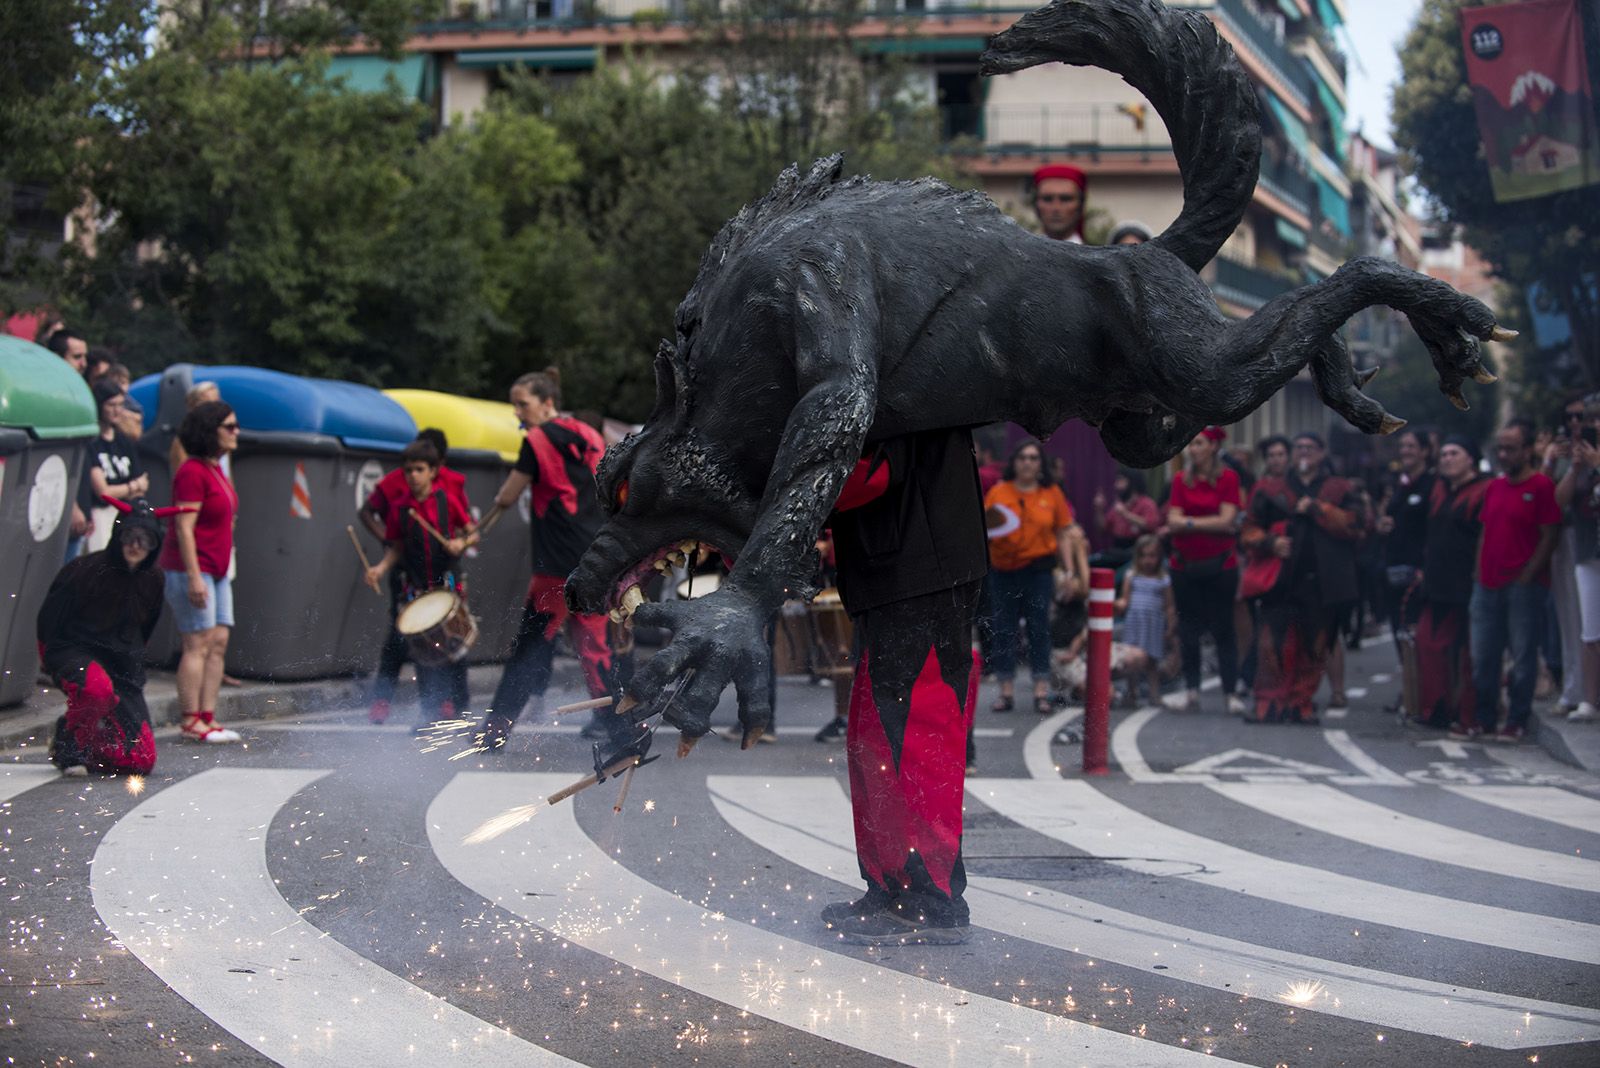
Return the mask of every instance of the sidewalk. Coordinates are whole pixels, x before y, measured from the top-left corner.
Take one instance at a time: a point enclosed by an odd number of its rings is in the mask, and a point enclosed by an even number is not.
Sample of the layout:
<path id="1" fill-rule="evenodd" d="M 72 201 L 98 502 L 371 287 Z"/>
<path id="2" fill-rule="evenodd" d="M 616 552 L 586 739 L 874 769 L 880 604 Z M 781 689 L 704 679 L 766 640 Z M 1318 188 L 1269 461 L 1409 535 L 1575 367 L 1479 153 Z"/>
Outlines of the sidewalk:
<path id="1" fill-rule="evenodd" d="M 246 680 L 238 687 L 224 686 L 219 695 L 217 716 L 225 724 L 366 707 L 367 677 L 280 683 Z M 23 704 L 0 710 L 0 749 L 38 748 L 41 752 L 49 746 L 55 720 L 65 712 L 66 700 L 58 689 L 40 685 Z M 182 719 L 173 672 L 151 670 L 145 692 L 154 727 L 175 726 Z M 469 692 L 474 701 L 489 701 L 500 678 L 502 664 L 471 666 L 468 671 Z M 551 685 L 552 691 L 583 688 L 580 665 L 574 657 L 556 656 Z M 402 672 L 397 698 L 397 713 L 415 702 L 414 672 L 409 665 Z"/>
<path id="2" fill-rule="evenodd" d="M 1600 722 L 1571 723 L 1566 718 L 1549 714 L 1549 710 L 1554 707 L 1554 703 L 1544 703 L 1544 709 L 1536 706 L 1530 721 L 1530 736 L 1554 758 L 1593 773 L 1600 774 Z"/>

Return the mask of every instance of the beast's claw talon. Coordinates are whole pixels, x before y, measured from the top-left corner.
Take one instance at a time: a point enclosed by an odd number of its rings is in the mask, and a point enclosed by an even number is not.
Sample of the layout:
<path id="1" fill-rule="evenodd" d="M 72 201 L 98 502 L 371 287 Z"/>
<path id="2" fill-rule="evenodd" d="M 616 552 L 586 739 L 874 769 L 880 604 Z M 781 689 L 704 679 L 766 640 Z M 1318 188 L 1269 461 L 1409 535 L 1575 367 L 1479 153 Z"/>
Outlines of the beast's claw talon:
<path id="1" fill-rule="evenodd" d="M 1459 391 L 1452 391 L 1446 395 L 1451 404 L 1459 410 L 1464 411 L 1470 410 L 1470 405 Z"/>
<path id="2" fill-rule="evenodd" d="M 697 743 L 699 738 L 681 734 L 676 753 L 677 759 L 682 759 L 688 756 Z"/>
<path id="3" fill-rule="evenodd" d="M 1488 339 L 1499 342 L 1508 342 L 1519 336 L 1520 332 L 1496 325 L 1491 332 Z"/>
<path id="4" fill-rule="evenodd" d="M 1355 376 L 1356 384 L 1358 388 L 1364 389 L 1378 373 L 1379 367 L 1375 366 L 1366 370 L 1357 372 Z"/>
<path id="5" fill-rule="evenodd" d="M 765 733 L 765 729 L 758 726 L 752 728 L 745 732 L 741 744 L 741 750 L 747 750 L 753 748 L 760 740 Z"/>
<path id="6" fill-rule="evenodd" d="M 1386 413 L 1380 425 L 1379 433 L 1385 435 L 1393 434 L 1403 428 L 1407 425 L 1407 421 Z"/>
<path id="7" fill-rule="evenodd" d="M 1480 366 L 1472 375 L 1474 381 L 1480 384 L 1485 385 L 1493 384 L 1498 381 L 1498 377 L 1487 369 Z"/>

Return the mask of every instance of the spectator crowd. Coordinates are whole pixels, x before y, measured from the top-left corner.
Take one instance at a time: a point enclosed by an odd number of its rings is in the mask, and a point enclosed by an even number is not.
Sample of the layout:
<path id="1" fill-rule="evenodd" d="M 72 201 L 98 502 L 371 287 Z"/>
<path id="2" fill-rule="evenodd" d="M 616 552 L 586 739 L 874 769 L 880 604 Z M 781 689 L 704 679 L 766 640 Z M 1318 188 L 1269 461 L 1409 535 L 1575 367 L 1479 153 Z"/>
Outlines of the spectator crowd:
<path id="1" fill-rule="evenodd" d="M 1517 743 L 1527 731 L 1535 695 L 1554 697 L 1551 714 L 1580 722 L 1600 719 L 1600 394 L 1570 397 L 1561 426 L 1544 432 L 1527 419 L 1513 418 L 1497 431 L 1487 463 L 1476 441 L 1408 427 L 1393 444 L 1393 459 L 1381 467 L 1344 471 L 1318 433 L 1308 431 L 1230 449 L 1225 429 L 1209 426 L 1190 443 L 1168 482 L 1159 484 L 1162 472 L 1118 471 L 1111 494 L 1095 494 L 1092 517 L 1075 516 L 1046 449 L 1030 438 L 1013 449 L 1002 471 L 993 432 L 979 432 L 991 561 L 980 649 L 999 690 L 992 711 L 1012 710 L 1018 662 L 1028 666 L 1037 712 L 1074 698 L 1084 685 L 1088 569 L 1116 568 L 1118 629 L 1112 655 L 1118 698 L 1126 708 L 1154 702 L 1177 714 L 1202 710 L 1202 676 L 1216 675 L 1219 710 L 1255 722 L 1318 723 L 1323 710 L 1348 708 L 1344 657 L 1387 626 L 1403 681 L 1397 710 L 1415 725 L 1448 731 L 1451 737 Z"/>

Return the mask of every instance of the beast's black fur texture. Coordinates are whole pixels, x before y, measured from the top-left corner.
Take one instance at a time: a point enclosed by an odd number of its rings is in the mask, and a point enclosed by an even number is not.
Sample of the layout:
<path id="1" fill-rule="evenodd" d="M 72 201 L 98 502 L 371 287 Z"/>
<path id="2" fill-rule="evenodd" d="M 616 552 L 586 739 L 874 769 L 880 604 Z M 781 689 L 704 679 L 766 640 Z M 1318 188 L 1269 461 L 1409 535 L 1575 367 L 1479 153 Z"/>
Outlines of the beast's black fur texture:
<path id="1" fill-rule="evenodd" d="M 849 470 L 870 442 L 923 430 L 1015 421 L 1042 438 L 1073 416 L 1093 424 L 1120 463 L 1147 468 L 1173 457 L 1204 425 L 1234 423 L 1309 365 L 1322 400 L 1364 432 L 1392 431 L 1402 424 L 1361 392 L 1338 328 L 1365 306 L 1384 304 L 1406 313 L 1429 349 L 1444 391 L 1456 400 L 1465 377 L 1485 378 L 1478 344 L 1496 331 L 1489 308 L 1437 281 L 1374 258 L 1350 261 L 1330 278 L 1279 297 L 1245 321 L 1228 321 L 1198 275 L 1243 217 L 1259 169 L 1260 137 L 1254 93 L 1231 50 L 1206 17 L 1148 0 L 1055 0 L 993 38 L 981 66 L 990 75 L 1055 61 L 1113 69 L 1148 97 L 1167 124 L 1184 180 L 1184 210 L 1169 230 L 1142 246 L 1090 247 L 1030 235 L 982 196 L 927 179 L 909 182 L 841 181 L 839 156 L 784 171 L 769 194 L 740 212 L 716 237 L 657 357 L 658 401 L 643 430 L 607 455 L 598 473 L 601 499 L 612 515 L 566 587 L 573 607 L 592 612 L 616 604 L 618 577 L 660 547 L 695 538 L 738 558 L 720 592 L 697 601 L 643 606 L 635 618 L 674 630 L 674 641 L 638 673 L 630 690 L 648 714 L 668 680 L 689 668 L 696 672 L 667 717 L 692 736 L 705 732 L 720 691 L 734 681 L 748 737 L 771 722 L 763 626 L 788 592 L 802 592 L 817 534 Z"/>

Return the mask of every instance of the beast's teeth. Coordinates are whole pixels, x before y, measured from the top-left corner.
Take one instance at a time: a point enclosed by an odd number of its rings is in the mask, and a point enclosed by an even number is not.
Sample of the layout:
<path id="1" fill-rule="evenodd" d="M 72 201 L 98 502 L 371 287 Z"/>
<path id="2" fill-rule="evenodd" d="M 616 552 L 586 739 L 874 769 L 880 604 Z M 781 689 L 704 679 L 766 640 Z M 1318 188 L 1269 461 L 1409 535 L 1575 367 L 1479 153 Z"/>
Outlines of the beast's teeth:
<path id="1" fill-rule="evenodd" d="M 686 556 L 681 552 L 674 550 L 668 553 L 666 560 L 673 566 L 684 566 L 687 562 Z"/>
<path id="2" fill-rule="evenodd" d="M 632 616 L 634 612 L 646 599 L 640 587 L 636 584 L 627 589 L 624 593 L 621 600 L 621 612 L 625 618 Z"/>
<path id="3" fill-rule="evenodd" d="M 691 539 L 687 539 L 679 543 L 678 547 L 685 555 L 695 553 L 699 547 L 698 541 Z"/>
<path id="4" fill-rule="evenodd" d="M 607 614 L 611 622 L 620 624 L 624 621 L 625 617 L 621 610 L 617 608 L 612 608 Z"/>
<path id="5" fill-rule="evenodd" d="M 655 561 L 652 566 L 656 572 L 666 572 L 671 566 L 666 558 L 662 558 Z"/>

